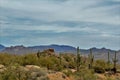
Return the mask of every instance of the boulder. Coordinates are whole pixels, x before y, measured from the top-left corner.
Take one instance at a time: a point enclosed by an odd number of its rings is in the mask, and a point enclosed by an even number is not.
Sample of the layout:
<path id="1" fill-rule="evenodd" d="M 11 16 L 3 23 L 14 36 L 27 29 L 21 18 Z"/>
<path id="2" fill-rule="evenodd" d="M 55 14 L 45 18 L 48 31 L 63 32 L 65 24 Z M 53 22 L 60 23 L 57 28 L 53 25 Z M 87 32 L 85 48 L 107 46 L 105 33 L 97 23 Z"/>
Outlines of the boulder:
<path id="1" fill-rule="evenodd" d="M 5 68 L 5 66 L 1 64 L 0 65 L 0 69 Z"/>
<path id="2" fill-rule="evenodd" d="M 55 55 L 55 53 L 54 49 L 50 48 L 51 49 L 47 49 L 43 51 L 45 53 L 49 55 Z"/>
<path id="3" fill-rule="evenodd" d="M 55 72 L 57 73 L 52 73 L 47 75 L 49 79 L 50 80 L 72 80 L 63 73 L 61 72 Z"/>
<path id="4" fill-rule="evenodd" d="M 2 72 L 6 70 L 5 66 L 1 64 L 0 65 L 0 72 Z"/>
<path id="5" fill-rule="evenodd" d="M 28 70 L 35 69 L 40 69 L 40 67 L 35 65 L 26 65 L 25 68 L 30 69 Z"/>

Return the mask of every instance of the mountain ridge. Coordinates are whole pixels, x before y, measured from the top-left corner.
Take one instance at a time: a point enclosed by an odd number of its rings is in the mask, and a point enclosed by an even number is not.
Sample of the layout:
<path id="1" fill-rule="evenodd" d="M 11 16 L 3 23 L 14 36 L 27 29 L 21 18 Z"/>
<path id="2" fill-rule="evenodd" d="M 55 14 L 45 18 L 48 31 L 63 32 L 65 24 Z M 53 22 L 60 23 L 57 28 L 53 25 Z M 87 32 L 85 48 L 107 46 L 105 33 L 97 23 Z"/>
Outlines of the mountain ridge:
<path id="1" fill-rule="evenodd" d="M 13 53 L 20 54 L 29 53 L 33 52 L 32 53 L 39 51 L 38 50 L 42 51 L 46 49 L 52 48 L 56 50 L 54 51 L 58 53 L 60 52 L 63 52 L 76 53 L 76 48 L 72 46 L 66 45 L 59 45 L 55 44 L 47 45 L 31 46 L 25 47 L 24 45 L 20 45 L 8 47 L 6 47 L 0 44 L 0 52 Z M 109 52 L 114 53 L 115 51 L 120 52 L 120 50 L 115 50 L 107 49 L 103 47 L 104 48 L 100 48 L 92 47 L 94 48 L 86 49 L 80 49 L 80 52 L 84 54 L 88 54 L 90 49 L 92 49 L 92 50 L 95 54 L 98 53 L 108 53 Z"/>
<path id="2" fill-rule="evenodd" d="M 47 49 L 50 49 L 51 48 L 55 50 L 55 53 L 72 53 L 76 54 L 76 48 L 72 46 L 66 45 L 46 45 L 34 46 L 30 46 L 26 47 L 22 45 L 20 45 L 16 46 L 6 47 L 1 51 L 0 52 L 3 53 L 18 54 L 18 55 L 30 53 L 37 53 L 39 51 L 43 51 Z M 80 53 L 84 56 L 88 56 L 89 52 L 90 54 L 90 49 L 91 49 L 93 54 L 96 60 L 97 59 L 102 59 L 107 60 L 107 58 L 108 54 L 107 54 L 109 51 L 110 55 L 111 62 L 114 56 L 114 53 L 117 51 L 117 58 L 120 59 L 120 50 L 114 50 L 104 48 L 100 48 L 92 47 L 94 48 L 86 49 L 80 49 Z M 120 63 L 120 60 L 117 61 Z"/>
<path id="3" fill-rule="evenodd" d="M 0 51 L 4 50 L 5 48 L 5 46 L 1 44 L 0 45 Z"/>

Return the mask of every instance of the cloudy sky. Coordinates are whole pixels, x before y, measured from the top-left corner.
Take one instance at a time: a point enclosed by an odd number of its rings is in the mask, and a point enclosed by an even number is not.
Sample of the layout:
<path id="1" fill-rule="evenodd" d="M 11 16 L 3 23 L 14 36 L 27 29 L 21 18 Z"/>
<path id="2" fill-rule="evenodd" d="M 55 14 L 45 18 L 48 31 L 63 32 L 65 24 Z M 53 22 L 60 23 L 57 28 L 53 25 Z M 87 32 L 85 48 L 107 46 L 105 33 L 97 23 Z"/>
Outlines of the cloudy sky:
<path id="1" fill-rule="evenodd" d="M 120 0 L 0 0 L 0 44 L 2 44 L 6 46 L 17 45 L 23 45 L 27 46 L 38 45 L 59 44 L 63 45 L 80 46 L 80 48 L 85 48 L 96 47 L 100 48 L 104 47 L 112 49 L 120 49 Z"/>

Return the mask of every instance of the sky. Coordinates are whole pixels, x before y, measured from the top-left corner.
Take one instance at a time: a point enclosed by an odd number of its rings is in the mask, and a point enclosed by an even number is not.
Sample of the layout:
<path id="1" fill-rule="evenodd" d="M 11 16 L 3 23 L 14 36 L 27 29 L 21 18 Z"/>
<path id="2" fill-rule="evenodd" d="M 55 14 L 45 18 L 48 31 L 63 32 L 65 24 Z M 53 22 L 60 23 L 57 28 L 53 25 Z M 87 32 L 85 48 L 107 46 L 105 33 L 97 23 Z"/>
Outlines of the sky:
<path id="1" fill-rule="evenodd" d="M 111 49 L 119 50 L 120 48 L 120 0 L 0 0 L 0 44 L 7 46 L 22 45 L 28 46 L 41 45 L 59 44 L 60 45 L 70 45 L 75 47 L 78 46 L 81 48 L 85 48 L 85 49 L 93 47 L 101 48 L 104 47 Z"/>

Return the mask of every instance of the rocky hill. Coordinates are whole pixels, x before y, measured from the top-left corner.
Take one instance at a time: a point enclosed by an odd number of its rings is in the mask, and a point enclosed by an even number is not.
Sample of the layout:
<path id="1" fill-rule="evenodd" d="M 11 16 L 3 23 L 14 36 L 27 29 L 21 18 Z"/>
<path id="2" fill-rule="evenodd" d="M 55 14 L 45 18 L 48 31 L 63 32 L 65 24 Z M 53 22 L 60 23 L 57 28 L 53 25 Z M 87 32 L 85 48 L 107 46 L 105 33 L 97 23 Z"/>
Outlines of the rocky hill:
<path id="1" fill-rule="evenodd" d="M 2 45 L 0 45 L 0 48 L 1 52 L 11 53 L 20 54 L 30 53 L 33 52 L 33 53 L 39 51 L 37 50 L 42 51 L 46 49 L 50 49 L 50 48 L 54 49 L 56 53 L 61 53 L 59 52 L 66 53 L 76 53 L 76 48 L 68 45 L 46 45 L 34 46 L 30 46 L 26 47 L 22 45 L 17 46 L 5 47 Z M 93 47 L 93 48 L 87 49 L 80 49 L 80 52 L 83 54 L 89 54 L 90 50 L 91 49 L 92 49 L 93 54 L 95 54 L 102 53 L 100 54 L 111 52 L 109 53 L 113 53 L 112 54 L 116 51 L 114 50 L 103 48 L 97 48 Z M 119 54 L 120 50 L 117 51 Z"/>
<path id="2" fill-rule="evenodd" d="M 59 53 L 60 52 L 66 52 L 75 53 L 76 50 L 77 49 L 71 46 L 63 45 L 50 45 L 40 46 L 36 46 L 26 47 L 22 45 L 18 46 L 13 46 L 4 48 L 1 52 L 9 53 L 18 54 L 32 53 L 34 53 L 38 51 L 38 50 L 41 51 L 45 50 L 46 49 L 52 48 L 56 51 L 55 52 Z"/>
<path id="3" fill-rule="evenodd" d="M 72 53 L 76 54 L 76 48 L 71 46 L 65 45 L 48 45 L 34 46 L 30 46 L 26 47 L 22 45 L 18 46 L 14 46 L 8 47 L 5 48 L 5 47 L 1 45 L 0 50 L 2 50 L 0 51 L 4 53 L 19 54 L 33 53 L 37 53 L 39 51 L 44 51 L 46 49 L 50 49 L 50 48 L 54 49 L 56 53 Z M 85 49 L 80 49 L 80 53 L 85 56 L 86 56 L 90 53 L 90 49 L 91 49 L 95 57 L 95 59 L 103 59 L 107 60 L 107 55 L 109 54 L 107 54 L 109 51 L 110 55 L 110 56 L 111 61 L 113 57 L 116 50 L 114 50 L 103 48 L 99 48 L 101 49 L 97 48 L 93 47 L 95 48 Z M 120 59 L 120 50 L 118 50 L 117 53 L 117 58 Z M 120 60 L 117 61 L 120 63 Z"/>
<path id="4" fill-rule="evenodd" d="M 0 44 L 0 51 L 4 50 L 5 48 L 6 47 Z"/>

